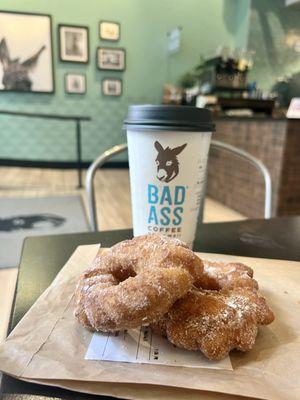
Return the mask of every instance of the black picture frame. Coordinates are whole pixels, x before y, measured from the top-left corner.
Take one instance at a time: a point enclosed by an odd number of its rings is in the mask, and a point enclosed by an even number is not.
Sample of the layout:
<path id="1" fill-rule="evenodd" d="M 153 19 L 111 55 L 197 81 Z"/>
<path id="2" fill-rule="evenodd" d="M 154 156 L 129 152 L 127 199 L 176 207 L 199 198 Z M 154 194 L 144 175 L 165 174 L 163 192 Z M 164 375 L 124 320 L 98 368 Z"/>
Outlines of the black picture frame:
<path id="1" fill-rule="evenodd" d="M 62 24 L 58 24 L 57 30 L 58 40 L 58 47 L 59 59 L 61 62 L 74 63 L 84 64 L 88 64 L 90 60 L 90 54 L 89 33 L 89 28 L 88 26 L 80 25 L 75 25 L 60 23 Z M 62 40 L 62 34 L 63 36 L 62 30 L 65 29 L 69 29 L 71 32 L 72 28 L 75 31 L 82 30 L 86 32 L 86 57 L 83 57 L 81 61 L 79 58 L 79 55 L 73 55 L 73 59 L 71 55 L 69 55 L 63 54 L 62 47 L 64 43 L 64 40 Z"/>
<path id="2" fill-rule="evenodd" d="M 99 21 L 98 30 L 100 40 L 112 42 L 116 42 L 120 40 L 121 34 L 121 25 L 120 23 L 116 21 L 105 20 L 101 20 Z M 104 24 L 113 24 L 117 26 L 118 26 L 118 36 L 116 39 L 106 38 L 108 37 L 103 37 L 101 33 L 101 25 L 103 25 Z"/>
<path id="3" fill-rule="evenodd" d="M 84 73 L 67 72 L 64 76 L 64 85 L 65 93 L 68 94 L 82 95 L 86 94 L 87 90 L 87 83 L 86 74 Z M 84 80 L 84 91 L 72 91 L 68 89 L 68 83 L 69 85 L 68 79 L 72 76 L 77 76 L 82 78 L 83 76 Z"/>
<path id="4" fill-rule="evenodd" d="M 126 49 L 121 47 L 115 47 L 98 46 L 96 50 L 96 65 L 99 70 L 118 71 L 125 71 L 126 69 Z M 123 56 L 123 62 L 122 62 L 120 67 L 117 67 L 113 65 L 113 61 L 112 60 L 109 67 L 109 61 L 101 60 L 103 57 L 105 53 L 103 52 L 109 52 L 114 53 L 119 52 L 124 55 Z M 102 56 L 101 54 L 102 51 Z"/>
<path id="5" fill-rule="evenodd" d="M 123 82 L 121 78 L 120 78 L 107 77 L 103 78 L 101 83 L 102 95 L 108 97 L 118 97 L 122 96 L 123 90 Z M 120 84 L 120 92 L 118 92 L 118 94 L 109 93 L 105 90 L 107 90 L 105 87 L 105 83 L 109 81 L 114 82 L 119 82 Z"/>
<path id="6" fill-rule="evenodd" d="M 0 92 L 7 93 L 14 92 L 12 93 L 17 93 L 28 94 L 26 93 L 35 94 L 55 94 L 55 80 L 54 63 L 53 40 L 53 27 L 52 16 L 49 14 L 39 13 L 25 12 L 5 10 L 0 10 L 0 21 L 1 19 L 1 14 L 6 14 L 19 15 L 35 17 L 45 17 L 49 19 L 49 42 L 50 46 L 49 53 L 51 59 L 49 64 L 51 69 L 49 76 L 51 80 L 51 89 L 47 90 L 22 90 L 15 88 L 10 88 L 8 89 L 0 87 Z M 0 37 L 0 43 L 3 38 Z M 15 58 L 17 57 L 12 57 Z"/>

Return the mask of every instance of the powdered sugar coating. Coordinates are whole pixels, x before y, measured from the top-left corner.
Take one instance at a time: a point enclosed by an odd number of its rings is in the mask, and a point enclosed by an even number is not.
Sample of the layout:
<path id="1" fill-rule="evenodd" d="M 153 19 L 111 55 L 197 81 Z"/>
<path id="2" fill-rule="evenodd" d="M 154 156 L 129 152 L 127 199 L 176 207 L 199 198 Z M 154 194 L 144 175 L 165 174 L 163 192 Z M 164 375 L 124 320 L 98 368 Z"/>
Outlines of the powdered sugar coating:
<path id="1" fill-rule="evenodd" d="M 177 346 L 192 350 L 200 350 L 210 359 L 222 359 L 234 348 L 243 351 L 249 351 L 254 344 L 258 326 L 271 323 L 274 317 L 265 300 L 258 292 L 258 284 L 253 278 L 253 270 L 241 263 L 227 263 L 208 261 L 203 262 L 181 241 L 158 235 L 146 235 L 119 243 L 110 249 L 99 252 L 92 265 L 82 276 L 75 293 L 76 309 L 75 314 L 81 324 L 89 329 L 107 331 L 127 329 L 150 324 L 156 332 L 166 336 Z"/>
<path id="2" fill-rule="evenodd" d="M 164 318 L 151 325 L 155 331 L 165 335 L 174 345 L 190 350 L 201 350 L 208 358 L 216 360 L 224 358 L 233 349 L 237 349 L 243 351 L 248 351 L 253 347 L 257 333 L 257 326 L 270 323 L 274 320 L 274 315 L 267 305 L 265 299 L 255 291 L 243 288 L 237 288 L 234 290 L 223 290 L 219 291 L 209 290 L 192 290 L 183 298 L 176 302 Z"/>
<path id="3" fill-rule="evenodd" d="M 253 270 L 249 267 L 241 263 L 229 263 L 217 262 L 206 260 L 202 260 L 203 264 L 203 273 L 200 277 L 195 283 L 196 287 L 204 289 L 212 290 L 229 289 L 233 289 L 237 287 L 243 287 L 248 288 L 254 290 L 258 290 L 258 285 L 257 281 L 253 279 Z"/>
<path id="4" fill-rule="evenodd" d="M 192 280 L 188 273 L 182 269 L 174 268 L 167 269 L 155 268 L 148 271 L 143 271 L 135 277 L 131 277 L 115 286 L 100 288 L 96 285 L 92 287 L 85 299 L 85 311 L 89 321 L 96 330 L 107 331 L 134 328 L 144 324 L 150 323 L 159 316 L 164 315 L 178 298 L 182 297 L 183 293 L 186 293 L 191 286 Z"/>
<path id="5" fill-rule="evenodd" d="M 177 300 L 185 295 L 191 288 L 193 283 L 201 276 L 203 269 L 201 260 L 181 241 L 159 235 L 145 235 L 121 242 L 104 252 L 100 251 L 96 257 L 91 268 L 83 274 L 77 287 L 75 295 L 76 303 L 75 315 L 83 326 L 97 330 L 106 331 L 111 331 L 138 327 L 142 324 L 149 323 L 165 314 Z"/>

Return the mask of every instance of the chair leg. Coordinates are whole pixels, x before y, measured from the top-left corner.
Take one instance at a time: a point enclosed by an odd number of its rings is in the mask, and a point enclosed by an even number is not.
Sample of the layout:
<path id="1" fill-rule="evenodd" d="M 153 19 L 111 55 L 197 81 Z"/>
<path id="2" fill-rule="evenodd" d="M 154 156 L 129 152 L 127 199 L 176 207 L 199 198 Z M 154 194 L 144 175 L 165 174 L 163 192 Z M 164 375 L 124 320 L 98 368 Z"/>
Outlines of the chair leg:
<path id="1" fill-rule="evenodd" d="M 90 166 L 87 171 L 86 178 L 86 189 L 88 202 L 89 216 L 89 220 L 90 226 L 92 231 L 98 231 L 98 227 L 97 214 L 95 193 L 94 184 L 94 180 L 97 169 L 101 167 L 104 163 L 114 156 L 123 152 L 127 150 L 127 143 L 123 144 L 117 145 L 101 154 Z"/>

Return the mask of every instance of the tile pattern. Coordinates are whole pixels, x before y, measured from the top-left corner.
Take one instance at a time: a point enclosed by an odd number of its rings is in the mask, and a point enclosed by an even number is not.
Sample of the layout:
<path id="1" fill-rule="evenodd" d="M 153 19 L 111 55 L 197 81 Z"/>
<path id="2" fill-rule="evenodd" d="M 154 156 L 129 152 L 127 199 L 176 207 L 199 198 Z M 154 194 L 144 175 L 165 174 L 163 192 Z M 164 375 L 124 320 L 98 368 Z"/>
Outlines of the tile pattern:
<path id="1" fill-rule="evenodd" d="M 38 160 L 73 161 L 76 157 L 75 121 L 57 121 L 0 115 L 0 158 L 8 158 Z M 28 109 L 14 105 L 9 108 L 0 96 L 0 109 L 10 109 L 15 111 L 19 109 L 23 111 L 56 114 L 91 116 L 92 122 L 82 122 L 82 147 L 83 159 L 88 161 L 97 157 L 101 152 L 114 145 L 125 141 L 125 134 L 122 130 L 122 125 L 128 106 L 128 98 L 115 102 L 104 102 L 97 98 L 90 96 L 82 104 L 75 99 L 56 99 L 55 106 L 50 103 L 45 112 L 45 105 L 36 104 L 30 100 L 31 105 Z M 29 93 L 28 97 L 37 96 Z M 127 158 L 124 154 L 121 159 Z"/>
<path id="2" fill-rule="evenodd" d="M 236 120 L 218 120 L 214 139 L 228 143 L 245 150 L 262 161 L 270 171 L 273 185 L 272 199 L 273 203 L 273 215 L 283 215 L 300 212 L 299 192 L 294 187 L 299 180 L 300 161 L 299 156 L 299 132 L 297 137 L 297 129 L 299 130 L 299 122 L 275 121 L 268 120 L 256 121 L 252 120 L 242 123 Z M 225 152 L 218 150 L 212 150 L 210 154 L 208 173 L 208 195 L 247 216 L 254 218 L 263 217 L 264 201 L 264 184 L 262 176 L 249 164 Z M 295 193 L 289 201 L 294 206 L 288 206 L 286 197 L 290 199 L 291 193 Z"/>
<path id="3" fill-rule="evenodd" d="M 287 215 L 300 215 L 300 121 L 289 121 L 287 130 L 285 147 L 283 157 L 283 166 L 281 173 L 281 178 L 279 194 L 279 198 L 277 212 L 278 216 Z"/>
<path id="4" fill-rule="evenodd" d="M 208 0 L 163 0 L 142 1 L 134 0 L 87 0 L 83 2 L 68 0 L 53 0 L 49 1 L 31 0 L 1 0 L 1 10 L 14 10 L 51 14 L 53 22 L 53 41 L 55 84 L 55 94 L 42 94 L 0 93 L 0 109 L 57 114 L 85 115 L 92 118 L 91 122 L 83 123 L 83 159 L 89 161 L 108 148 L 123 141 L 122 123 L 129 104 L 160 104 L 164 82 L 177 83 L 179 77 L 199 63 L 200 54 L 207 55 L 218 46 L 221 38 L 224 45 L 235 48 L 238 43 L 241 47 L 247 40 L 246 24 L 249 5 L 248 1 L 238 2 L 218 0 L 214 1 Z M 24 118 L 16 118 L 8 123 L 0 115 L 0 158 L 9 158 L 71 161 L 75 159 L 74 145 L 74 130 L 70 123 L 26 122 Z M 59 61 L 57 27 L 59 23 L 82 25 L 89 26 L 90 60 L 88 64 L 63 63 Z M 112 47 L 124 47 L 126 51 L 126 68 L 125 72 L 111 71 L 101 71 L 96 68 L 96 47 L 101 45 Z M 64 94 L 64 77 L 65 73 L 85 73 L 87 80 L 87 91 L 86 95 Z M 118 42 L 107 42 L 99 40 L 98 25 L 100 19 L 108 20 L 112 19 L 121 22 L 121 36 Z M 106 77 L 123 78 L 123 95 L 117 98 L 101 96 L 101 80 Z M 179 24 L 183 27 L 184 37 L 180 51 L 169 58 L 167 54 L 167 32 Z M 199 50 L 199 40 L 205 37 Z M 30 142 L 30 146 L 25 143 L 27 138 Z"/>

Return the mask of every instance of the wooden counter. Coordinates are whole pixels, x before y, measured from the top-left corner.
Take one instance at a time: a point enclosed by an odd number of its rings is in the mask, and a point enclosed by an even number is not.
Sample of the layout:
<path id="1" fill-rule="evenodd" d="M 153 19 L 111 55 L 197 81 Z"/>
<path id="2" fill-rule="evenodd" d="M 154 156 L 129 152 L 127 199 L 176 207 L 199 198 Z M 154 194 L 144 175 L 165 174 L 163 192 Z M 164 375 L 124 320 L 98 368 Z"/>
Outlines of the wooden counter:
<path id="1" fill-rule="evenodd" d="M 225 142 L 245 150 L 262 161 L 270 171 L 273 186 L 272 197 L 273 203 L 272 216 L 300 215 L 300 120 L 275 119 L 271 118 L 243 118 L 225 117 L 215 120 L 217 130 L 213 135 L 213 139 Z M 208 171 L 208 195 L 213 198 L 246 215 L 253 218 L 263 217 L 264 191 L 263 177 L 249 164 L 223 151 L 213 149 L 210 153 Z"/>

